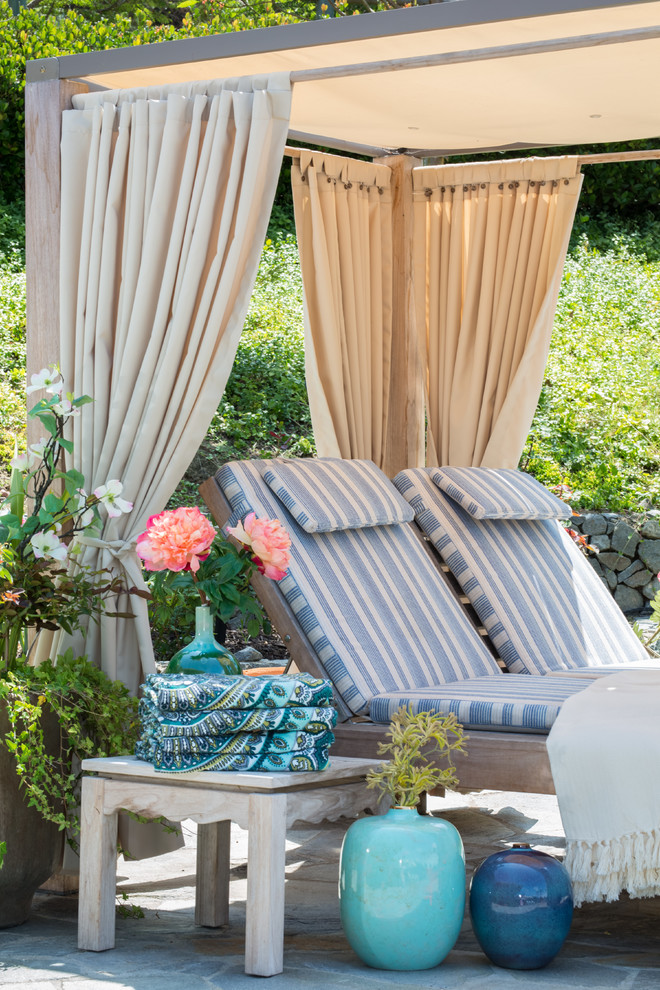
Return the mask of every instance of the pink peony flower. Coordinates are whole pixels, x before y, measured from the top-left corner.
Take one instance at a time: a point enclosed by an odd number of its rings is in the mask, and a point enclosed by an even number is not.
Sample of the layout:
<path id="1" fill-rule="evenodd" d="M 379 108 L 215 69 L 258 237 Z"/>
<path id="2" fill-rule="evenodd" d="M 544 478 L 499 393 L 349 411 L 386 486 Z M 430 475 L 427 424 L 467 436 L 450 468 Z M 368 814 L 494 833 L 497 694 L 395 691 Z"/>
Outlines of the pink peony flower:
<path id="1" fill-rule="evenodd" d="M 191 570 L 194 574 L 199 568 L 200 562 L 208 556 L 210 547 L 217 534 L 212 525 L 197 507 L 181 507 L 173 510 L 167 510 L 149 518 L 146 531 L 138 537 L 136 550 L 138 555 L 144 562 L 145 568 L 151 571 L 170 570 L 174 571 Z"/>
<path id="2" fill-rule="evenodd" d="M 275 581 L 279 581 L 285 576 L 290 560 L 290 554 L 288 550 L 291 545 L 289 535 L 278 520 L 258 519 L 253 511 L 246 516 L 242 524 L 238 523 L 235 527 L 228 527 L 227 532 L 253 551 L 252 559 L 261 573 Z"/>

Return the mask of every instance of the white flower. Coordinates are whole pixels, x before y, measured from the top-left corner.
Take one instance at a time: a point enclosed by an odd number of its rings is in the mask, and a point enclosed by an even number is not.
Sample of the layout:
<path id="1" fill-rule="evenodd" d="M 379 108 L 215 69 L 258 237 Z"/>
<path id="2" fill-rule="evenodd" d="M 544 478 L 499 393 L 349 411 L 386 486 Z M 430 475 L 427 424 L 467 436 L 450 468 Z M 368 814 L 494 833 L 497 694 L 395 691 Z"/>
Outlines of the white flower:
<path id="1" fill-rule="evenodd" d="M 44 368 L 37 374 L 31 375 L 31 384 L 26 390 L 28 395 L 34 392 L 45 388 L 49 394 L 61 394 L 64 384 L 56 365 L 49 368 Z"/>
<path id="2" fill-rule="evenodd" d="M 20 472 L 29 471 L 36 465 L 36 459 L 33 453 L 28 450 L 28 452 L 15 455 L 10 461 L 10 466 Z"/>
<path id="3" fill-rule="evenodd" d="M 119 497 L 123 489 L 123 485 L 117 480 L 109 480 L 107 485 L 103 485 L 94 490 L 94 494 L 100 503 L 104 505 L 109 517 L 116 517 L 131 511 L 134 504 Z"/>
<path id="4" fill-rule="evenodd" d="M 30 539 L 30 543 L 33 549 L 35 558 L 41 558 L 45 557 L 62 561 L 66 559 L 67 553 L 67 546 L 61 542 L 55 533 L 48 531 L 34 534 Z"/>
<path id="5" fill-rule="evenodd" d="M 71 401 L 66 398 L 62 398 L 60 402 L 55 404 L 50 408 L 55 415 L 65 418 L 72 416 L 76 416 L 80 414 L 80 408 L 73 406 Z"/>
<path id="6" fill-rule="evenodd" d="M 40 458 L 44 457 L 45 452 L 48 441 L 45 437 L 41 437 L 39 441 L 31 445 L 28 449 L 31 453 Z M 56 455 L 57 449 L 57 445 L 54 451 Z"/>
<path id="7" fill-rule="evenodd" d="M 93 522 L 95 515 L 93 508 L 86 508 L 88 495 L 82 488 L 77 490 L 78 502 L 78 510 L 84 510 L 79 518 L 79 524 L 83 527 L 87 527 Z"/>

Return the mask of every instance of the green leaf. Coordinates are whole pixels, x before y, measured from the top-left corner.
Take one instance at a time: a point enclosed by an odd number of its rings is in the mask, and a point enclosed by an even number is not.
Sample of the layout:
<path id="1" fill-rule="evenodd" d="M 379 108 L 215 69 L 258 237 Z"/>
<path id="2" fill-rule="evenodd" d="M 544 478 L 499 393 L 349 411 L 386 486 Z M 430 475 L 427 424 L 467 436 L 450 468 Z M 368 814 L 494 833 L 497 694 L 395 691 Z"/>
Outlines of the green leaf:
<path id="1" fill-rule="evenodd" d="M 56 514 L 62 510 L 64 506 L 63 500 L 54 494 L 49 492 L 44 498 L 43 502 L 43 506 L 49 513 Z"/>

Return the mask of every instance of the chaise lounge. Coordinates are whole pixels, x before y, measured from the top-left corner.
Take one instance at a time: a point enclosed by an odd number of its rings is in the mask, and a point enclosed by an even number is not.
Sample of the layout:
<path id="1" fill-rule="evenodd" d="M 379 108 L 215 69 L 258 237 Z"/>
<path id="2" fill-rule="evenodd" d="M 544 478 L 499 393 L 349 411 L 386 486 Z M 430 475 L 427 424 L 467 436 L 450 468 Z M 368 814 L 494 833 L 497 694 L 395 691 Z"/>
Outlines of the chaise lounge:
<path id="1" fill-rule="evenodd" d="M 403 704 L 415 710 L 453 711 L 469 732 L 468 756 L 457 759 L 458 776 L 464 789 L 492 788 L 550 793 L 554 790 L 544 741 L 564 701 L 590 684 L 589 679 L 504 673 L 453 594 L 413 523 L 413 510 L 375 465 L 367 461 L 278 459 L 228 463 L 200 488 L 218 524 L 233 524 L 249 512 L 279 518 L 292 537 L 292 558 L 287 576 L 278 585 L 262 577 L 255 586 L 273 622 L 289 647 L 295 667 L 332 679 L 342 720 L 336 729 L 335 755 L 377 756 L 377 743 L 383 739 L 393 713 Z"/>
<path id="2" fill-rule="evenodd" d="M 393 482 L 415 511 L 416 521 L 441 556 L 478 615 L 498 653 L 510 671 L 521 674 L 574 674 L 591 677 L 639 667 L 659 667 L 649 656 L 597 574 L 567 534 L 560 520 L 570 519 L 571 509 L 529 475 L 516 470 L 467 467 L 445 467 L 402 471 Z"/>

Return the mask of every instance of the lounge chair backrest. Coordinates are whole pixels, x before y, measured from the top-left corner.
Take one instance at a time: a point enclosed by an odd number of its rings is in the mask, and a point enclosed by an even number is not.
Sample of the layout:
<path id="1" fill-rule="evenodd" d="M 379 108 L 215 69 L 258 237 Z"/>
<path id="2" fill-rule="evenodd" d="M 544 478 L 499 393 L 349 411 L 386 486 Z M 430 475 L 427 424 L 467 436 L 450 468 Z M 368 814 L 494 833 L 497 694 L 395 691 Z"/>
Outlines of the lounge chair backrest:
<path id="1" fill-rule="evenodd" d="M 530 477 L 515 471 L 473 468 L 429 469 L 402 471 L 393 482 L 415 510 L 416 520 L 438 550 L 473 605 L 498 652 L 511 672 L 540 673 L 648 661 L 648 656 L 607 589 L 556 518 L 562 514 L 561 502 Z M 531 496 L 532 504 L 522 507 Z M 492 498 L 487 506 L 489 487 Z"/>
<path id="2" fill-rule="evenodd" d="M 370 699 L 381 692 L 418 688 L 501 672 L 434 565 L 410 524 L 396 520 L 413 518 L 410 509 L 385 476 L 371 462 L 313 459 L 228 462 L 214 478 L 233 509 L 230 526 L 253 510 L 257 515 L 279 519 L 291 535 L 291 562 L 287 576 L 278 585 L 346 706 L 355 714 L 367 713 Z M 309 533 L 296 521 L 289 508 L 306 524 Z M 351 529 L 336 529 L 335 523 L 352 525 Z M 373 524 L 385 519 L 389 524 Z"/>

